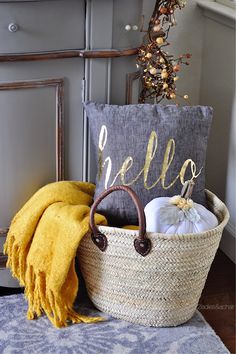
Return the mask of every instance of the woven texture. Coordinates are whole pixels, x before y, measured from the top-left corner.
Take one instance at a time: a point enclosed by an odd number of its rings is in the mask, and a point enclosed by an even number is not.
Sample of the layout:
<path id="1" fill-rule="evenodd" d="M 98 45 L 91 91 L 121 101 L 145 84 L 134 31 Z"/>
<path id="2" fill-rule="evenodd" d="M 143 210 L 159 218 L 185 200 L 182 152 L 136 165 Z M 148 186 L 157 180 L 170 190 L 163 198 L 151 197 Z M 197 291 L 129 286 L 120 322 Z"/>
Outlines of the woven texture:
<path id="1" fill-rule="evenodd" d="M 144 325 L 160 327 L 169 326 L 176 326 L 185 322 L 191 318 L 195 311 L 211 265 L 220 241 L 223 229 L 229 219 L 229 214 L 225 205 L 210 191 L 205 191 L 210 208 L 219 219 L 219 224 L 216 228 L 209 231 L 197 234 L 171 235 L 152 233 L 146 234 L 152 243 L 152 251 L 144 258 L 136 252 L 133 246 L 133 241 L 138 235 L 137 231 L 133 231 L 101 226 L 99 230 L 108 237 L 108 246 L 105 252 L 100 251 L 91 240 L 89 234 L 83 238 L 78 251 L 81 269 L 90 298 L 97 308 L 112 315 L 117 318 Z"/>

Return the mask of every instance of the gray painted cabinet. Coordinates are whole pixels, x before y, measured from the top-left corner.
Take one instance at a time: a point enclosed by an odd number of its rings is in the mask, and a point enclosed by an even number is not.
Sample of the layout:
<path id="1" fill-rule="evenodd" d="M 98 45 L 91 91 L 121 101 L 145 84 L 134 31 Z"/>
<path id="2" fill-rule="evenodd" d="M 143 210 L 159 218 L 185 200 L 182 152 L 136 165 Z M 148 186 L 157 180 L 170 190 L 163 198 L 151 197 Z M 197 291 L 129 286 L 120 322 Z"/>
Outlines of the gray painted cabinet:
<path id="1" fill-rule="evenodd" d="M 126 73 L 137 71 L 134 57 L 95 59 L 78 58 L 8 62 L 0 62 L 0 229 L 7 228 L 14 214 L 36 190 L 45 184 L 56 180 L 56 167 L 58 155 L 57 147 L 57 96 L 56 87 L 48 86 L 14 89 L 5 89 L 5 82 L 13 83 L 29 81 L 43 81 L 49 79 L 63 79 L 64 85 L 64 141 L 65 179 L 94 181 L 96 171 L 89 136 L 86 116 L 83 111 L 82 99 L 121 104 L 125 103 Z M 140 43 L 142 35 L 138 29 L 143 9 L 143 0 L 46 0 L 42 1 L 0 1 L 0 54 L 33 53 L 85 49 L 117 49 L 137 47 Z M 15 286 L 7 274 L 0 267 L 0 286 Z"/>
<path id="2" fill-rule="evenodd" d="M 47 51 L 61 49 L 75 49 L 84 47 L 85 4 L 83 0 L 62 0 L 60 1 L 32 1 L 27 3 L 22 1 L 5 3 L 1 1 L 0 8 L 0 51 L 8 53 Z M 11 28 L 10 24 L 16 24 L 18 28 Z"/>

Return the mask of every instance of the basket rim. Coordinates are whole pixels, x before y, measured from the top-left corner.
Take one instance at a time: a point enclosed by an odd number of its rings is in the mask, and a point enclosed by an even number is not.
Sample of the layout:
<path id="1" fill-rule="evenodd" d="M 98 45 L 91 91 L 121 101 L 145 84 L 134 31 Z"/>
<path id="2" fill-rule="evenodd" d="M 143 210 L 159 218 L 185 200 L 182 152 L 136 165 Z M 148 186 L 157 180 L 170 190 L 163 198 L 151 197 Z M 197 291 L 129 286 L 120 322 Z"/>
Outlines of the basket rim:
<path id="1" fill-rule="evenodd" d="M 184 239 L 195 238 L 195 239 L 200 237 L 202 238 L 209 237 L 217 233 L 221 232 L 228 222 L 230 216 L 228 209 L 224 203 L 212 192 L 206 189 L 205 189 L 207 200 L 213 206 L 217 204 L 217 208 L 222 212 L 223 218 L 221 222 L 214 228 L 203 232 L 197 233 L 175 234 L 157 233 L 151 232 L 147 232 L 147 236 L 152 236 L 156 238 L 168 240 Z M 137 237 L 139 232 L 136 230 L 131 230 L 117 227 L 109 226 L 98 226 L 99 231 L 104 232 L 110 232 L 118 234 L 125 236 L 132 236 Z"/>

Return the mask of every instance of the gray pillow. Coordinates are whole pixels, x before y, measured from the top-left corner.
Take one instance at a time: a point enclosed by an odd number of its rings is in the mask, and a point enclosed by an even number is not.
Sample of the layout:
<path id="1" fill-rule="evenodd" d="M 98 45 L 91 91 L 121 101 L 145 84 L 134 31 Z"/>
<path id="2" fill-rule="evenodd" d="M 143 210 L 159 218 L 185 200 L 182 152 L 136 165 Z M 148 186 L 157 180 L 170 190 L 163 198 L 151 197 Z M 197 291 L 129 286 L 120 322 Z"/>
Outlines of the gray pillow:
<path id="1" fill-rule="evenodd" d="M 209 131 L 212 119 L 212 108 L 204 106 L 180 107 L 173 105 L 164 106 L 160 105 L 142 104 L 118 106 L 89 102 L 84 105 L 87 113 L 98 169 L 96 184 L 95 198 L 103 191 L 112 185 L 117 185 L 121 184 L 130 186 L 139 196 L 144 206 L 154 198 L 164 196 L 172 196 L 180 193 L 183 182 L 200 173 L 196 180 L 193 196 L 193 200 L 205 205 L 205 160 Z M 123 192 L 115 192 L 106 198 L 100 205 L 99 211 L 108 217 L 109 222 L 116 225 L 133 224 L 137 222 L 137 214 L 130 197 Z"/>

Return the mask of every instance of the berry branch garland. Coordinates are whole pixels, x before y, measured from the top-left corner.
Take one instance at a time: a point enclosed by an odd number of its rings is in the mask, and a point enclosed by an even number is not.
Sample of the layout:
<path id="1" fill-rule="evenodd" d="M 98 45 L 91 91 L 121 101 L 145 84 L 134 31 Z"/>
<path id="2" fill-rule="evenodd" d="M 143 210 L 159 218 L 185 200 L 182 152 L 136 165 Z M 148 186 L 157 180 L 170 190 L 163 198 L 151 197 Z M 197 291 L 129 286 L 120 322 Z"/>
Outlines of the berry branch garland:
<path id="1" fill-rule="evenodd" d="M 170 28 L 176 25 L 175 14 L 175 10 L 184 8 L 187 2 L 183 0 L 157 0 L 148 28 L 147 35 L 148 43 L 140 47 L 137 58 L 137 67 L 140 68 L 142 85 L 142 90 L 138 101 L 143 104 L 147 98 L 154 98 L 156 103 L 158 103 L 165 99 L 175 100 L 177 96 L 184 98 L 186 100 L 188 99 L 188 95 L 181 96 L 176 94 L 176 81 L 180 78 L 176 75 L 181 69 L 181 64 L 189 65 L 188 59 L 192 58 L 190 53 L 184 54 L 177 58 L 175 58 L 163 49 L 170 44 L 167 40 L 169 34 Z"/>

